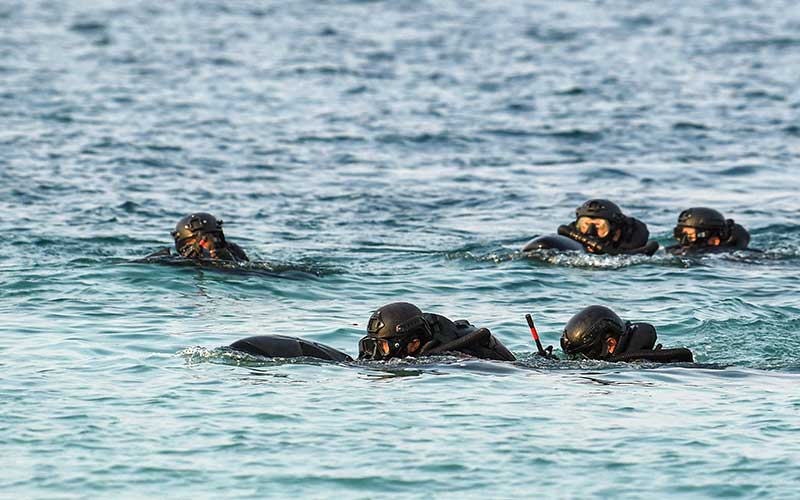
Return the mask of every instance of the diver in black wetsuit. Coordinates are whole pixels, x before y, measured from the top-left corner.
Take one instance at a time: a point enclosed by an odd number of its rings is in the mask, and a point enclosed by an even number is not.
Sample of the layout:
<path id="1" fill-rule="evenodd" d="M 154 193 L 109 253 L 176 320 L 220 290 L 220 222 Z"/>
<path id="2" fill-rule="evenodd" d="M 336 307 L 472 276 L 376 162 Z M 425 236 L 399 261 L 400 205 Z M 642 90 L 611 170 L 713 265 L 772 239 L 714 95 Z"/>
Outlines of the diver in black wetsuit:
<path id="1" fill-rule="evenodd" d="M 243 249 L 234 243 L 226 241 L 222 228 L 223 222 L 208 213 L 199 212 L 188 215 L 177 222 L 175 230 L 171 233 L 175 241 L 175 247 L 178 254 L 186 258 L 195 259 L 207 259 L 237 262 L 245 262 L 249 260 Z M 166 248 L 147 257 L 171 256 L 171 252 L 169 248 Z"/>
<path id="2" fill-rule="evenodd" d="M 608 200 L 600 199 L 594 199 L 586 202 L 576 210 L 576 220 L 568 225 L 563 225 L 558 228 L 558 234 L 579 242 L 587 252 L 599 254 L 641 254 L 652 255 L 658 248 L 658 243 L 654 241 L 648 241 L 649 231 L 644 223 L 632 217 L 625 216 L 617 205 Z"/>
<path id="3" fill-rule="evenodd" d="M 702 207 L 695 207 L 682 211 L 679 215 L 677 224 L 672 234 L 679 244 L 665 248 L 669 252 L 675 254 L 683 254 L 715 252 L 748 248 L 750 236 L 745 228 L 731 219 L 725 219 L 721 213 L 713 209 Z"/>
<path id="4" fill-rule="evenodd" d="M 690 350 L 685 348 L 669 349 L 662 349 L 661 344 L 656 345 L 657 336 L 655 328 L 651 324 L 625 322 L 615 313 L 607 307 L 596 305 L 585 308 L 572 317 L 566 325 L 561 340 L 561 347 L 565 354 L 572 357 L 581 356 L 585 358 L 615 362 L 624 361 L 651 361 L 664 363 L 673 362 L 693 362 L 693 356 Z"/>
<path id="5" fill-rule="evenodd" d="M 475 327 L 465 320 L 452 321 L 440 315 L 425 313 L 411 303 L 397 302 L 382 307 L 373 313 L 368 322 L 367 335 L 359 341 L 359 360 L 388 360 L 393 358 L 414 357 L 455 352 L 479 358 L 507 361 L 515 361 L 515 357 L 488 329 Z M 304 356 L 333 361 L 351 361 L 350 357 L 345 353 L 323 345 L 297 338 L 281 336 L 257 336 L 240 340 L 232 344 L 231 348 L 251 354 L 269 357 L 282 357 L 287 358 Z"/>
<path id="6" fill-rule="evenodd" d="M 413 304 L 402 302 L 397 302 L 382 307 L 373 313 L 367 325 L 367 335 L 359 341 L 359 359 L 386 360 L 397 357 L 433 355 L 448 352 L 457 352 L 478 358 L 508 361 L 515 361 L 515 357 L 488 329 L 475 327 L 465 320 L 452 321 L 441 315 L 423 312 Z"/>

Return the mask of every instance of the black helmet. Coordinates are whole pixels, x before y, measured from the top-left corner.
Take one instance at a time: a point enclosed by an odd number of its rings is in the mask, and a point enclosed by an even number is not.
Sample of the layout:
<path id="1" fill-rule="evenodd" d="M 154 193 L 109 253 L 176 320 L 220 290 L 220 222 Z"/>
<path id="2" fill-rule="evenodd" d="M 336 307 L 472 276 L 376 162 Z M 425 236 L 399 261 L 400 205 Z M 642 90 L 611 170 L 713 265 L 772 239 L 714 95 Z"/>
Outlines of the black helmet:
<path id="1" fill-rule="evenodd" d="M 721 213 L 714 209 L 703 207 L 694 207 L 683 211 L 679 214 L 677 224 L 673 232 L 674 237 L 684 245 L 691 244 L 688 240 L 684 238 L 683 228 L 687 227 L 697 229 L 695 244 L 704 244 L 711 237 L 718 237 L 722 240 L 728 239 L 729 229 L 733 222 L 725 219 Z"/>
<path id="2" fill-rule="evenodd" d="M 175 246 L 178 253 L 187 257 L 194 256 L 192 248 L 194 240 L 199 240 L 206 237 L 213 242 L 213 247 L 217 249 L 225 248 L 226 244 L 222 228 L 223 221 L 216 219 L 212 214 L 199 212 L 191 214 L 179 220 L 174 231 L 171 234 L 175 240 Z"/>
<path id="3" fill-rule="evenodd" d="M 566 355 L 582 354 L 591 359 L 601 359 L 606 356 L 605 347 L 605 341 L 612 337 L 618 339 L 626 332 L 626 326 L 620 317 L 609 308 L 597 305 L 593 305 L 585 308 L 573 316 L 568 322 L 565 327 L 560 341 L 562 349 Z"/>
<path id="4" fill-rule="evenodd" d="M 621 223 L 624 219 L 624 215 L 619 207 L 614 203 L 608 200 L 602 199 L 593 199 L 583 203 L 580 207 L 576 209 L 576 220 L 581 217 L 601 218 L 609 221 L 612 225 Z"/>
<path id="5" fill-rule="evenodd" d="M 412 304 L 404 302 L 396 302 L 381 307 L 372 314 L 367 325 L 367 335 L 359 341 L 359 359 L 389 359 L 393 357 L 402 357 L 408 354 L 406 349 L 410 341 L 417 337 L 423 344 L 432 338 L 433 334 L 430 324 L 420 309 Z"/>

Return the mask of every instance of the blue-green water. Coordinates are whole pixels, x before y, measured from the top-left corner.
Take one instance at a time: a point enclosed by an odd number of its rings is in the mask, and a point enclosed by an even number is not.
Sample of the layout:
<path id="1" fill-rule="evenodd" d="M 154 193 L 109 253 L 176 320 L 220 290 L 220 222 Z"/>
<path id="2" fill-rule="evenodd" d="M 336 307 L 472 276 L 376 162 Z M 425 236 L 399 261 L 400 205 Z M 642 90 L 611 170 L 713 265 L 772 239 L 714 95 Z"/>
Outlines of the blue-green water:
<path id="1" fill-rule="evenodd" d="M 789 1 L 671 2 L 644 5 L 631 1 L 391 1 L 201 2 L 10 1 L 0 4 L 0 229 L 6 242 L 0 277 L 0 498 L 331 498 L 525 498 L 794 497 L 800 480 L 800 298 L 800 210 L 798 206 L 800 11 Z M 424 309 L 488 327 L 522 359 L 515 364 L 447 359 L 352 366 L 273 362 L 232 355 L 219 348 L 256 333 L 298 335 L 353 353 L 372 309 L 396 300 L 413 301 Z M 523 256 L 516 251 L 532 236 L 551 232 L 589 197 L 609 197 L 646 222 L 659 242 L 667 244 L 679 210 L 694 205 L 712 205 L 749 228 L 762 254 L 717 255 L 692 260 L 675 257 Z M 627 319 L 653 322 L 664 345 L 690 347 L 704 368 L 542 362 L 534 356 L 523 314 L 533 312 L 545 342 L 556 344 L 562 325 L 579 309 L 594 302 L 611 306 Z M 131 262 L 167 244 L 177 218 L 204 209 L 226 219 L 227 235 L 263 263 L 241 273 Z"/>

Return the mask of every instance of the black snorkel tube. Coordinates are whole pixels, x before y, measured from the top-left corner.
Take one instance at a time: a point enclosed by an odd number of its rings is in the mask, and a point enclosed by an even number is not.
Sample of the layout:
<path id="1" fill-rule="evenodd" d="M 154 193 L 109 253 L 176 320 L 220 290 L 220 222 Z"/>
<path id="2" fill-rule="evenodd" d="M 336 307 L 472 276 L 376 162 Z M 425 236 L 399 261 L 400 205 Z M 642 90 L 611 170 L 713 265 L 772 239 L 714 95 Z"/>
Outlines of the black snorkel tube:
<path id="1" fill-rule="evenodd" d="M 567 225 L 560 225 L 557 231 L 559 235 L 567 237 L 580 243 L 587 249 L 592 251 L 594 253 L 600 254 L 605 253 L 609 253 L 604 244 L 589 236 L 583 234 Z"/>
<path id="2" fill-rule="evenodd" d="M 552 353 L 553 349 L 553 346 L 549 346 L 545 349 L 542 344 L 540 340 L 539 336 L 534 324 L 531 314 L 526 314 L 525 317 L 538 350 L 537 354 L 547 359 L 559 359 Z"/>

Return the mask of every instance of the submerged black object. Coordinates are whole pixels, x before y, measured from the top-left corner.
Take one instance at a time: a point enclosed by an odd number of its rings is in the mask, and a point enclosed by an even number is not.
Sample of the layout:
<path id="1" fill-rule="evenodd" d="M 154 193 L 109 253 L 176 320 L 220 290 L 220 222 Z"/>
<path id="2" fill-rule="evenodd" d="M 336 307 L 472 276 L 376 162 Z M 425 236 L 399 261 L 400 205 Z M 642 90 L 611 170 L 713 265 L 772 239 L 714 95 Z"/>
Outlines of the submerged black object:
<path id="1" fill-rule="evenodd" d="M 237 245 L 226 241 L 222 227 L 224 222 L 208 213 L 202 212 L 197 212 L 184 217 L 177 222 L 175 230 L 171 232 L 175 242 L 176 251 L 182 256 L 188 258 L 204 258 L 234 261 L 250 261 L 244 251 Z"/>
<path id="2" fill-rule="evenodd" d="M 555 235 L 545 235 L 536 237 L 529 241 L 521 250 L 525 252 L 536 250 L 545 250 L 550 249 L 568 251 L 583 251 L 584 249 L 583 245 L 577 241 L 561 235 L 553 234 Z"/>
<path id="3" fill-rule="evenodd" d="M 345 353 L 328 346 L 296 337 L 273 335 L 263 335 L 241 339 L 230 345 L 230 348 L 250 354 L 272 358 L 285 358 L 308 357 L 337 362 L 352 361 L 351 357 Z"/>

